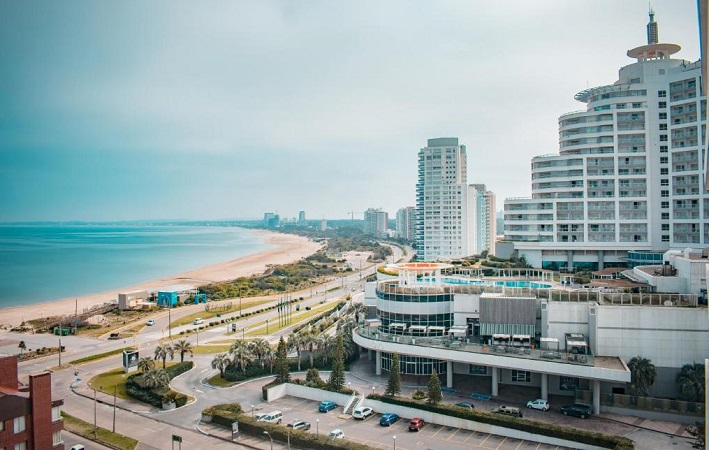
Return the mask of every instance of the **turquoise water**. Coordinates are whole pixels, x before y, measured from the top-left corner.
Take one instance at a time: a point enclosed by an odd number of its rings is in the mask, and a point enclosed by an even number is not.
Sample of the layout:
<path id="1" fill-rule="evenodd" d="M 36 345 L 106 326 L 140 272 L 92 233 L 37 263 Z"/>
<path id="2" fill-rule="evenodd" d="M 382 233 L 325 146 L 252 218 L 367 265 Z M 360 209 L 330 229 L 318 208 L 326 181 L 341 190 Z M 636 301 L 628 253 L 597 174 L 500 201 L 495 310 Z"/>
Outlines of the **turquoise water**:
<path id="1" fill-rule="evenodd" d="M 524 288 L 547 289 L 551 288 L 551 285 L 543 283 L 528 281 L 498 281 L 468 280 L 457 278 L 442 278 L 442 282 L 446 284 L 482 285 L 488 286 L 492 285 L 516 288 Z"/>
<path id="2" fill-rule="evenodd" d="M 233 227 L 162 225 L 113 226 L 109 225 L 11 225 L 0 226 L 0 308 L 80 296 L 120 288 L 255 253 L 272 247 L 249 230 Z"/>

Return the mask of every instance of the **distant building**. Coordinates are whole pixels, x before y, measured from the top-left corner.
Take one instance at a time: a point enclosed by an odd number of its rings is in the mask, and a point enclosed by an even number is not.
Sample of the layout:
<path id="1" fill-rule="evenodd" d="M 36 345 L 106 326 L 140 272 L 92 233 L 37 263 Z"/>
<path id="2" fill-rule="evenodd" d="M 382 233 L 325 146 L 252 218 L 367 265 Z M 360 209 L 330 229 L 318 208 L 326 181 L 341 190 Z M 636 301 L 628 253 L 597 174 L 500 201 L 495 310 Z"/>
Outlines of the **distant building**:
<path id="1" fill-rule="evenodd" d="M 268 212 L 270 213 L 264 213 L 264 217 L 263 222 L 265 227 L 272 228 L 274 228 L 278 226 L 280 222 L 280 218 L 278 214 L 272 213 Z"/>
<path id="2" fill-rule="evenodd" d="M 383 211 L 380 209 L 375 209 L 371 208 L 364 212 L 364 234 L 373 235 L 377 237 L 383 237 L 387 236 L 388 213 Z"/>
<path id="3" fill-rule="evenodd" d="M 302 209 L 299 213 L 298 220 L 298 224 L 303 225 L 301 224 L 305 224 L 306 220 L 306 216 L 305 211 L 302 211 Z"/>
<path id="4" fill-rule="evenodd" d="M 487 190 L 485 184 L 471 184 L 469 187 L 469 200 L 472 201 L 470 217 L 471 216 L 470 226 L 475 239 L 471 247 L 473 253 L 478 254 L 487 251 L 494 253 L 494 247 L 496 239 L 497 227 L 497 218 L 495 194 Z"/>
<path id="5" fill-rule="evenodd" d="M 29 388 L 20 387 L 18 375 L 18 360 L 16 355 L 0 355 L 0 449 L 24 449 L 28 450 L 43 449 L 64 450 L 65 446 L 62 439 L 63 421 L 61 415 L 61 406 L 64 400 L 52 398 L 51 372 L 47 372 L 29 376 Z"/>
<path id="6" fill-rule="evenodd" d="M 326 219 L 322 219 L 320 223 L 320 230 L 323 231 L 327 230 L 328 228 L 327 220 Z"/>
<path id="7" fill-rule="evenodd" d="M 415 236 L 415 208 L 411 206 L 398 209 L 396 216 L 396 234 L 399 238 L 411 241 L 413 241 Z"/>
<path id="8" fill-rule="evenodd" d="M 428 140 L 428 145 L 418 152 L 418 181 L 416 187 L 416 200 L 415 239 L 419 260 L 430 261 L 454 259 L 472 254 L 470 243 L 474 238 L 469 222 L 469 211 L 467 177 L 467 163 L 466 146 L 458 144 L 458 138 L 437 138 Z"/>

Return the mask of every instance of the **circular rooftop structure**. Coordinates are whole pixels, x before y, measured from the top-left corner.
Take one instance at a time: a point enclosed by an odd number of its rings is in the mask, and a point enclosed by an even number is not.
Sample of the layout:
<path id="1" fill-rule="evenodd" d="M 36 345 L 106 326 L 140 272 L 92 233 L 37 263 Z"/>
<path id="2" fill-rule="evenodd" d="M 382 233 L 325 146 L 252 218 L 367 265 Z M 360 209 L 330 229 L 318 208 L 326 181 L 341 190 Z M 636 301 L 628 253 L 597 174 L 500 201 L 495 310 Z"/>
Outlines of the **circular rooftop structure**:
<path id="1" fill-rule="evenodd" d="M 455 266 L 451 265 L 453 264 L 441 263 L 411 262 L 413 263 L 402 263 L 394 265 L 392 268 L 409 271 L 416 272 L 428 272 L 451 268 Z"/>
<path id="2" fill-rule="evenodd" d="M 627 51 L 627 56 L 641 60 L 654 59 L 665 59 L 678 52 L 682 49 L 678 44 L 662 43 L 655 43 L 634 48 Z"/>

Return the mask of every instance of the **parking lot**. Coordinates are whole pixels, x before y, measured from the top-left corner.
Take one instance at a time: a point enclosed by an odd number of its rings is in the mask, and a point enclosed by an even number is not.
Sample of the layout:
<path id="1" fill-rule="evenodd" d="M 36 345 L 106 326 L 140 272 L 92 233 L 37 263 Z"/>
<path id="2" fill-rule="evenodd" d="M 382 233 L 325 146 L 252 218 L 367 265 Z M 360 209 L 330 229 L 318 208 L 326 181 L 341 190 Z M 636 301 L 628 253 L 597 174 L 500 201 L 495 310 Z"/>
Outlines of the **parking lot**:
<path id="1" fill-rule="evenodd" d="M 387 411 L 378 411 L 373 415 L 364 420 L 356 420 L 347 415 L 343 415 L 341 405 L 327 413 L 318 413 L 318 402 L 287 396 L 263 406 L 262 412 L 277 410 L 283 412 L 282 427 L 297 418 L 311 423 L 310 433 L 327 434 L 334 429 L 338 428 L 344 431 L 345 439 L 365 444 L 374 448 L 403 450 L 424 449 L 439 449 L 454 450 L 475 448 L 509 450 L 536 449 L 543 450 L 560 449 L 560 447 L 528 441 L 431 424 L 427 424 L 418 432 L 408 432 L 409 418 L 404 418 L 388 427 L 380 426 L 379 421 L 382 413 Z"/>

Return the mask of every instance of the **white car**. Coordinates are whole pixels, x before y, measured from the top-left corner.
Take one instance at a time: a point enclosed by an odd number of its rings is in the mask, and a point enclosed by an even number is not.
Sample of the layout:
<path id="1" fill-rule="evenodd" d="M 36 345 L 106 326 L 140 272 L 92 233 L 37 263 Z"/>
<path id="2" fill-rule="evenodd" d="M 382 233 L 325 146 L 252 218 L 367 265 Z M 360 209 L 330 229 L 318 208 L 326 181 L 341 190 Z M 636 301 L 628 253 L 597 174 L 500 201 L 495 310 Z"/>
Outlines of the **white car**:
<path id="1" fill-rule="evenodd" d="M 149 319 L 148 321 L 147 319 L 146 325 L 149 326 L 153 326 L 155 324 L 155 320 L 151 319 Z"/>
<path id="2" fill-rule="evenodd" d="M 193 321 L 193 325 L 200 325 L 204 323 L 204 319 L 200 318 L 197 318 Z"/>
<path id="3" fill-rule="evenodd" d="M 550 410 L 549 409 L 549 404 L 547 400 L 539 399 L 535 399 L 537 400 L 532 400 L 527 402 L 527 408 L 536 409 L 546 411 Z"/>
<path id="4" fill-rule="evenodd" d="M 375 414 L 374 413 L 373 409 L 369 407 L 363 406 L 364 407 L 359 407 L 354 410 L 352 416 L 356 419 L 364 419 L 373 414 Z"/>
<path id="5" fill-rule="evenodd" d="M 337 439 L 344 439 L 345 434 L 344 434 L 343 430 L 339 429 L 334 429 L 328 434 L 328 438 Z"/>

